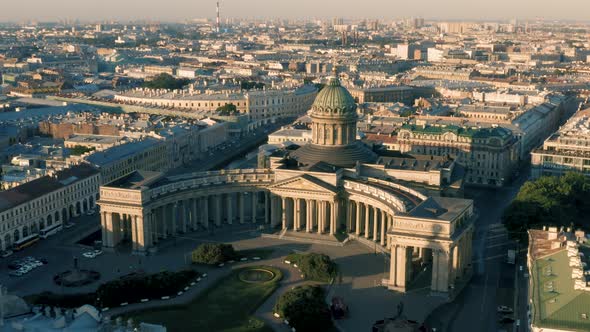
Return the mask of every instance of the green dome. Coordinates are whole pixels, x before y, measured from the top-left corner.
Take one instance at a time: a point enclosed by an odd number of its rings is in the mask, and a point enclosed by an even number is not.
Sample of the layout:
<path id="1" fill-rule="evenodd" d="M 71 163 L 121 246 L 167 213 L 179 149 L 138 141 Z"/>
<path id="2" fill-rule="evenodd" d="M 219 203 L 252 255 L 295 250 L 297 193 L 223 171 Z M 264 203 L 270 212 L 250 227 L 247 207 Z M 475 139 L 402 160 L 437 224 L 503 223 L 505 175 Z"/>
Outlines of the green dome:
<path id="1" fill-rule="evenodd" d="M 337 77 L 330 80 L 329 84 L 322 89 L 318 94 L 312 106 L 312 111 L 317 114 L 325 114 L 329 115 L 336 114 L 340 114 L 344 115 L 349 114 L 356 115 L 356 110 L 357 106 L 355 100 L 346 88 L 342 87 Z"/>

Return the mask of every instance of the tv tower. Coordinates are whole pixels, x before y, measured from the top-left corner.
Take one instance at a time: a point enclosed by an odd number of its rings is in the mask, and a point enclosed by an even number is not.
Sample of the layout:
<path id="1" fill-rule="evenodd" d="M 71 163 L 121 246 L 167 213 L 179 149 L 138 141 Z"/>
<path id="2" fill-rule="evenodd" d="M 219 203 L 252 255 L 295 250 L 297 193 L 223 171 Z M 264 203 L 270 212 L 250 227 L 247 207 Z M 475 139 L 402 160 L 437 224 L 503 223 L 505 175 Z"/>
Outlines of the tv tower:
<path id="1" fill-rule="evenodd" d="M 220 10 L 219 1 L 217 1 L 217 9 L 216 26 L 216 32 L 219 33 L 220 31 Z"/>

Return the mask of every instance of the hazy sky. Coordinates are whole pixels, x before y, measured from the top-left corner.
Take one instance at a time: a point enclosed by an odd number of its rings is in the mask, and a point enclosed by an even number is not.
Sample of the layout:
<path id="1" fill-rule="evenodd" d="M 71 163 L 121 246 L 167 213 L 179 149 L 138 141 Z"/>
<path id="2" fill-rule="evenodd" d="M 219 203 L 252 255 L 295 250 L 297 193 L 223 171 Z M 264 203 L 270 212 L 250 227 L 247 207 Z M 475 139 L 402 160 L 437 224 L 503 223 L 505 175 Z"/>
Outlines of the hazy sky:
<path id="1" fill-rule="evenodd" d="M 586 20 L 590 19 L 590 0 L 366 0 L 221 0 L 222 16 L 231 17 L 261 18 L 266 17 L 298 18 L 329 17 L 337 16 L 353 17 L 398 18 L 417 16 L 426 18 L 453 19 L 508 19 L 515 17 L 526 19 L 540 18 L 553 19 Z M 215 16 L 215 0 L 0 0 L 0 21 L 17 21 L 30 19 L 55 21 L 61 19 L 102 20 L 107 19 L 172 21 Z"/>

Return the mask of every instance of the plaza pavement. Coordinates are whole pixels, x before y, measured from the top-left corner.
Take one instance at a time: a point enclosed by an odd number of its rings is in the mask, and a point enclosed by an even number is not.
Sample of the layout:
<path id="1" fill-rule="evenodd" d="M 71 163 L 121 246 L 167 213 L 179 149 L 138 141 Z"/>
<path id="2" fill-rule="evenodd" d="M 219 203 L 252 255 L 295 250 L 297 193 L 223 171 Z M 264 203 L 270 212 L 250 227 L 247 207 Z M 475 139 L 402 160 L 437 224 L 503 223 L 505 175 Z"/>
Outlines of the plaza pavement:
<path id="1" fill-rule="evenodd" d="M 278 290 L 269 297 L 254 314 L 278 331 L 288 331 L 287 326 L 272 316 L 272 309 L 277 298 L 292 287 L 306 283 L 295 268 L 284 263 L 285 256 L 293 252 L 314 252 L 327 254 L 338 264 L 341 276 L 332 287 L 329 294 L 341 296 L 349 307 L 350 317 L 336 322 L 342 331 L 369 331 L 374 321 L 395 315 L 398 302 L 403 301 L 405 310 L 404 314 L 410 319 L 422 321 L 433 308 L 442 303 L 442 299 L 427 296 L 427 291 L 417 291 L 406 295 L 386 290 L 380 286 L 381 279 L 388 275 L 389 262 L 384 255 L 374 253 L 371 249 L 353 241 L 342 247 L 291 242 L 276 239 L 260 238 L 256 226 L 251 224 L 227 226 L 211 231 L 203 231 L 185 234 L 161 243 L 158 254 L 150 256 L 135 256 L 123 253 L 106 253 L 94 259 L 82 258 L 81 253 L 89 249 L 76 243 L 80 233 L 87 233 L 99 226 L 98 216 L 77 218 L 75 227 L 67 229 L 46 240 L 41 241 L 34 246 L 0 261 L 0 283 L 8 287 L 10 293 L 22 296 L 48 291 L 67 294 L 94 291 L 99 284 L 138 270 L 154 273 L 165 270 L 177 270 L 185 268 L 193 268 L 209 276 L 181 296 L 165 301 L 152 301 L 109 310 L 108 315 L 115 315 L 130 311 L 162 305 L 185 303 L 199 295 L 203 290 L 228 274 L 233 269 L 248 265 L 268 265 L 278 267 L 283 271 L 284 277 Z M 273 249 L 272 255 L 262 260 L 234 263 L 221 268 L 190 265 L 190 252 L 203 242 L 220 242 L 233 244 L 237 250 L 260 249 Z M 76 288 L 57 287 L 52 280 L 54 274 L 73 268 L 73 256 L 79 257 L 79 267 L 101 272 L 101 279 L 93 284 Z M 7 263 L 19 257 L 26 256 L 45 257 L 50 263 L 22 277 L 7 277 Z"/>

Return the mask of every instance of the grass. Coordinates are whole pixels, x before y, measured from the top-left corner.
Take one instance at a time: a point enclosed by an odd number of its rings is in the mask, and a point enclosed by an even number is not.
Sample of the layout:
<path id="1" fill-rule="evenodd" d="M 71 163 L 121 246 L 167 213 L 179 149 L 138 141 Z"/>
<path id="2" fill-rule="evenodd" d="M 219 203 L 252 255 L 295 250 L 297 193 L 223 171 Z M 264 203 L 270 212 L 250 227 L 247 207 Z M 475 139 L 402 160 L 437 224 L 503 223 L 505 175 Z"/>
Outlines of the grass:
<path id="1" fill-rule="evenodd" d="M 281 271 L 275 268 L 264 266 L 250 267 L 235 270 L 228 276 L 220 280 L 197 298 L 187 305 L 183 306 L 174 306 L 137 312 L 129 315 L 123 319 L 132 317 L 135 322 L 144 322 L 164 325 L 170 331 L 215 331 L 238 332 L 272 332 L 271 328 L 267 326 L 260 320 L 251 316 L 256 309 L 276 290 L 282 277 Z M 268 269 L 276 275 L 271 281 L 257 283 L 247 283 L 240 280 L 239 275 L 244 269 Z"/>

